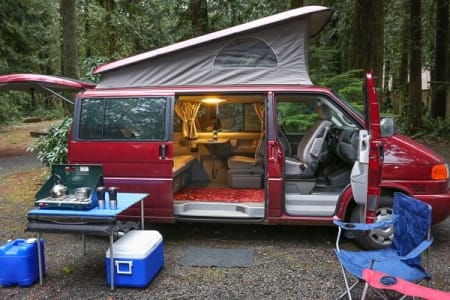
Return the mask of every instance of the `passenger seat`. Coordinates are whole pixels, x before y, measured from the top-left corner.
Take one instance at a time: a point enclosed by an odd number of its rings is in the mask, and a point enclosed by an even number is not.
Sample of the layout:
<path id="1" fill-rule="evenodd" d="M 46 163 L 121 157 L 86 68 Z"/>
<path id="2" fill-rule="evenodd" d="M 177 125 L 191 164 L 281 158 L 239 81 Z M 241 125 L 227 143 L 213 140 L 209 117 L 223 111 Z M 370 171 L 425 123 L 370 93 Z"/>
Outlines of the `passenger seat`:
<path id="1" fill-rule="evenodd" d="M 331 119 L 331 110 L 325 104 L 319 105 L 316 110 L 319 118 L 314 124 L 306 133 L 299 144 L 297 150 L 297 157 L 293 158 L 285 157 L 285 175 L 292 176 L 298 175 L 305 176 L 314 176 L 320 160 L 323 146 L 328 132 L 332 124 Z"/>

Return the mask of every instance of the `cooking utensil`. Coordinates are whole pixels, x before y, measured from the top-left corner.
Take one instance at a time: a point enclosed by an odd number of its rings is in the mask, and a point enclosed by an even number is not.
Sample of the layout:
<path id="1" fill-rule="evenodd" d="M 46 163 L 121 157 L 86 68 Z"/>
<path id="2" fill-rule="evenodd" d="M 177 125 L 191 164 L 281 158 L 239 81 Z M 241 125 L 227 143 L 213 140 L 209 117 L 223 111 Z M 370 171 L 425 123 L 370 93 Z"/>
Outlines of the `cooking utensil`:
<path id="1" fill-rule="evenodd" d="M 50 192 L 50 196 L 53 198 L 59 198 L 67 195 L 67 187 L 62 184 L 55 184 L 52 188 Z"/>
<path id="2" fill-rule="evenodd" d="M 80 201 L 86 200 L 90 197 L 91 191 L 92 190 L 88 187 L 79 187 L 81 188 L 76 188 L 74 192 L 76 199 Z"/>

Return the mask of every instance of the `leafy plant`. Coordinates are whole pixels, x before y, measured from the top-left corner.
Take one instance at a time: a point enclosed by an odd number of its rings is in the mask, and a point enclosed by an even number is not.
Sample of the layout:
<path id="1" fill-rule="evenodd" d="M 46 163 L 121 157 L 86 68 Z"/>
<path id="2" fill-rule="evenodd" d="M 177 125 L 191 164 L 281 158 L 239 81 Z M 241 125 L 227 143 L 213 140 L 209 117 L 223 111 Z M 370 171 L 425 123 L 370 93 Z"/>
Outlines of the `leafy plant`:
<path id="1" fill-rule="evenodd" d="M 98 66 L 107 62 L 108 62 L 108 58 L 104 57 L 94 56 L 93 56 L 85 58 L 82 62 L 81 67 L 81 79 L 97 83 L 99 82 L 99 75 L 97 75 L 93 74 L 93 72 Z"/>
<path id="2" fill-rule="evenodd" d="M 444 120 L 441 118 L 434 119 L 430 118 L 425 118 L 424 116 L 423 121 L 423 125 L 422 123 L 423 128 L 419 129 L 418 135 L 421 137 L 442 138 L 448 137 L 450 133 L 450 123 L 448 120 Z"/>
<path id="3" fill-rule="evenodd" d="M 72 118 L 66 116 L 66 118 L 58 122 L 51 125 L 48 130 L 46 135 L 39 137 L 38 140 L 27 148 L 27 151 L 37 151 L 37 157 L 41 162 L 47 166 L 51 166 L 53 164 L 59 164 L 67 162 L 67 148 L 69 132 L 71 127 L 72 122 Z"/>

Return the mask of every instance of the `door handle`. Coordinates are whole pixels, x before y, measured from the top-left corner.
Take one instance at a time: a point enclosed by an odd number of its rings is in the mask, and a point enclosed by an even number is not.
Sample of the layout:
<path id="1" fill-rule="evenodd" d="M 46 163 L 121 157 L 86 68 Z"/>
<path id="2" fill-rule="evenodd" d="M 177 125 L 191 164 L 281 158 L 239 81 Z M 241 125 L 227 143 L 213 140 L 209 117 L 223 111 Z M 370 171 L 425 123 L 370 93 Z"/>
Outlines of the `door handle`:
<path id="1" fill-rule="evenodd" d="M 382 143 L 381 142 L 378 148 L 379 150 L 379 155 L 381 162 L 384 162 L 384 144 Z"/>
<path id="2" fill-rule="evenodd" d="M 164 143 L 163 145 L 160 145 L 159 149 L 159 153 L 160 159 L 166 159 L 167 155 L 167 147 Z"/>

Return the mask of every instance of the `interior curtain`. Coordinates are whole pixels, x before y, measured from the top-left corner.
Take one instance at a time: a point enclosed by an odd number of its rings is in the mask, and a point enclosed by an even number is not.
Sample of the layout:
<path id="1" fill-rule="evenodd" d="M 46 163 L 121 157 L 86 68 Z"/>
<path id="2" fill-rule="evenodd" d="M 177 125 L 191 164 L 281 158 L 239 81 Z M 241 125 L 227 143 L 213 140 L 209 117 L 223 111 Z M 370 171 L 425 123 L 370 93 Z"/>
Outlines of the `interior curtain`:
<path id="1" fill-rule="evenodd" d="M 184 102 L 178 101 L 175 106 L 175 110 L 176 114 L 180 117 L 183 122 L 182 126 L 183 136 L 189 139 L 193 139 L 197 138 L 197 130 L 195 120 L 200 107 L 201 103 L 197 102 Z"/>
<path id="2" fill-rule="evenodd" d="M 261 132 L 265 131 L 264 130 L 264 125 L 265 111 L 265 107 L 264 103 L 254 103 L 253 106 L 256 113 L 260 122 L 261 126 Z"/>
<path id="3" fill-rule="evenodd" d="M 255 103 L 254 102 L 253 107 L 257 115 L 260 122 L 261 129 L 260 136 L 256 149 L 255 153 L 255 157 L 258 161 L 258 155 L 260 151 L 260 147 L 262 147 L 262 143 L 264 135 L 264 131 L 265 107 L 264 103 Z"/>

